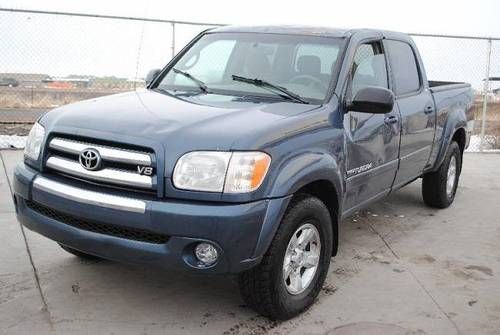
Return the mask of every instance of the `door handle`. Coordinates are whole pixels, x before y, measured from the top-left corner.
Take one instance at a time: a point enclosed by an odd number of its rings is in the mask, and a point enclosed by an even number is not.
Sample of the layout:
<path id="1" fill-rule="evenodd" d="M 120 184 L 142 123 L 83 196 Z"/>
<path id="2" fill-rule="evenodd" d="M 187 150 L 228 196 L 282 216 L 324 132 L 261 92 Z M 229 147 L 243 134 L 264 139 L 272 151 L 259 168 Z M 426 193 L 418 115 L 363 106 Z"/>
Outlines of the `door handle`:
<path id="1" fill-rule="evenodd" d="M 425 107 L 424 112 L 425 114 L 429 114 L 433 112 L 434 111 L 434 107 L 431 105 L 429 105 Z"/>
<path id="2" fill-rule="evenodd" d="M 385 117 L 384 122 L 384 123 L 389 125 L 392 124 L 393 124 L 398 122 L 398 118 L 396 116 L 392 115 L 392 116 Z"/>

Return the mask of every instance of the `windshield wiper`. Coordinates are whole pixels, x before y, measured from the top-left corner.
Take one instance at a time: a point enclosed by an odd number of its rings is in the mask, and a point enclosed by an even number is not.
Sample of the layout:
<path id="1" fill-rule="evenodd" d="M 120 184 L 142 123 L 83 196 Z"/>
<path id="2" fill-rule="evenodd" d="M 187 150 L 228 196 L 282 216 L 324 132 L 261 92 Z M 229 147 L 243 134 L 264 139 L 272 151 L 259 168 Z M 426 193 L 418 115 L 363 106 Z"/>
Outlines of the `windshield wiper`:
<path id="1" fill-rule="evenodd" d="M 182 75 L 196 83 L 202 92 L 203 91 L 204 93 L 208 93 L 208 89 L 205 83 L 202 81 L 194 77 L 190 74 L 187 72 L 174 68 L 172 68 L 173 71 Z"/>
<path id="2" fill-rule="evenodd" d="M 285 96 L 292 100 L 305 104 L 310 104 L 297 94 L 292 92 L 285 88 L 257 78 L 253 79 L 240 76 L 236 75 L 232 75 L 232 80 L 251 84 L 260 87 L 273 89 L 273 90 L 281 92 L 283 94 L 275 93 L 281 96 L 285 95 Z"/>

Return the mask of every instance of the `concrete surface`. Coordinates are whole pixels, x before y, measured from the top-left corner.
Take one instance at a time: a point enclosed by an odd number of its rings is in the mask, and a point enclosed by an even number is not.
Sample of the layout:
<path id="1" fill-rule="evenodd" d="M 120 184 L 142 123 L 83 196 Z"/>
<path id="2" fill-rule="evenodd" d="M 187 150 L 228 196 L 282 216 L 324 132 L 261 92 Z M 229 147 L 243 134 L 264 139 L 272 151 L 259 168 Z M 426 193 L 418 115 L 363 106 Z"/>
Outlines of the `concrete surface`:
<path id="1" fill-rule="evenodd" d="M 4 167 L 0 167 L 0 333 L 9 334 L 245 334 L 325 334 L 336 335 L 359 334 L 500 334 L 500 155 L 467 154 L 456 201 L 450 209 L 436 210 L 425 207 L 420 197 L 420 182 L 416 182 L 344 222 L 341 228 L 341 247 L 339 255 L 333 259 L 326 284 L 318 300 L 310 310 L 295 319 L 281 323 L 271 322 L 257 315 L 242 304 L 234 278 L 190 276 L 135 267 L 104 261 L 96 262 L 82 261 L 66 253 L 55 243 L 19 226 L 15 218 L 7 178 L 11 178 L 14 165 L 23 158 L 20 151 L 1 151 Z"/>

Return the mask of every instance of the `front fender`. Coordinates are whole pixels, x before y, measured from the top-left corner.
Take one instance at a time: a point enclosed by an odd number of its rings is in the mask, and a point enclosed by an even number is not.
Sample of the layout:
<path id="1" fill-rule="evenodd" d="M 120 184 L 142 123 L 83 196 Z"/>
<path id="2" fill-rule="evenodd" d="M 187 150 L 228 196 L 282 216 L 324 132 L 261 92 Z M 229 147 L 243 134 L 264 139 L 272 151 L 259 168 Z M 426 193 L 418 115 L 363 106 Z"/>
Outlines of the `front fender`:
<path id="1" fill-rule="evenodd" d="M 270 197 L 280 197 L 293 194 L 304 186 L 315 181 L 324 180 L 329 181 L 337 191 L 337 197 L 339 200 L 342 193 L 343 187 L 340 169 L 337 162 L 332 155 L 320 152 L 311 152 L 299 155 L 287 161 L 281 169 L 279 174 L 276 178 L 271 190 Z"/>
<path id="2" fill-rule="evenodd" d="M 341 213 L 341 196 L 343 188 L 340 169 L 337 162 L 331 154 L 319 152 L 303 153 L 287 160 L 285 164 L 280 168 L 279 174 L 275 179 L 269 197 L 286 199 L 281 204 L 281 208 L 274 208 L 270 211 L 272 218 L 271 220 L 266 219 L 262 227 L 258 242 L 254 253 L 254 257 L 261 257 L 266 251 L 270 245 L 293 194 L 303 187 L 315 181 L 329 181 L 337 193 L 331 195 L 337 199 L 337 218 L 333 218 L 334 222 L 334 239 L 338 239 L 338 225 L 340 218 L 339 213 Z M 334 247 L 338 244 L 334 241 Z"/>

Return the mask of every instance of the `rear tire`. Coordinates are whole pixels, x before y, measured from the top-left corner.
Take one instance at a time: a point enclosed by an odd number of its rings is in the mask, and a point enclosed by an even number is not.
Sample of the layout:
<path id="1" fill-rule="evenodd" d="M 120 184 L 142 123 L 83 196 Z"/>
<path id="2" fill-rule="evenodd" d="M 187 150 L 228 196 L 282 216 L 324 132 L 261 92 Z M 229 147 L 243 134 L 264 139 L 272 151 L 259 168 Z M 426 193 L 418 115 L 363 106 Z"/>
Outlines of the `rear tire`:
<path id="1" fill-rule="evenodd" d="M 445 158 L 437 171 L 424 174 L 422 185 L 422 193 L 424 202 L 430 207 L 439 208 L 446 208 L 450 206 L 454 200 L 457 188 L 462 165 L 462 154 L 458 144 L 453 141 L 449 146 Z"/>
<path id="2" fill-rule="evenodd" d="M 82 259 L 89 260 L 101 260 L 101 258 L 90 254 L 85 253 L 69 247 L 60 244 L 60 247 L 67 252 Z"/>
<path id="3" fill-rule="evenodd" d="M 284 320 L 294 317 L 310 307 L 318 295 L 324 283 L 329 267 L 332 250 L 333 233 L 332 228 L 332 220 L 329 211 L 322 201 L 310 195 L 301 194 L 294 197 L 285 214 L 270 246 L 259 265 L 239 275 L 239 284 L 241 295 L 246 304 L 262 315 L 274 320 Z"/>

